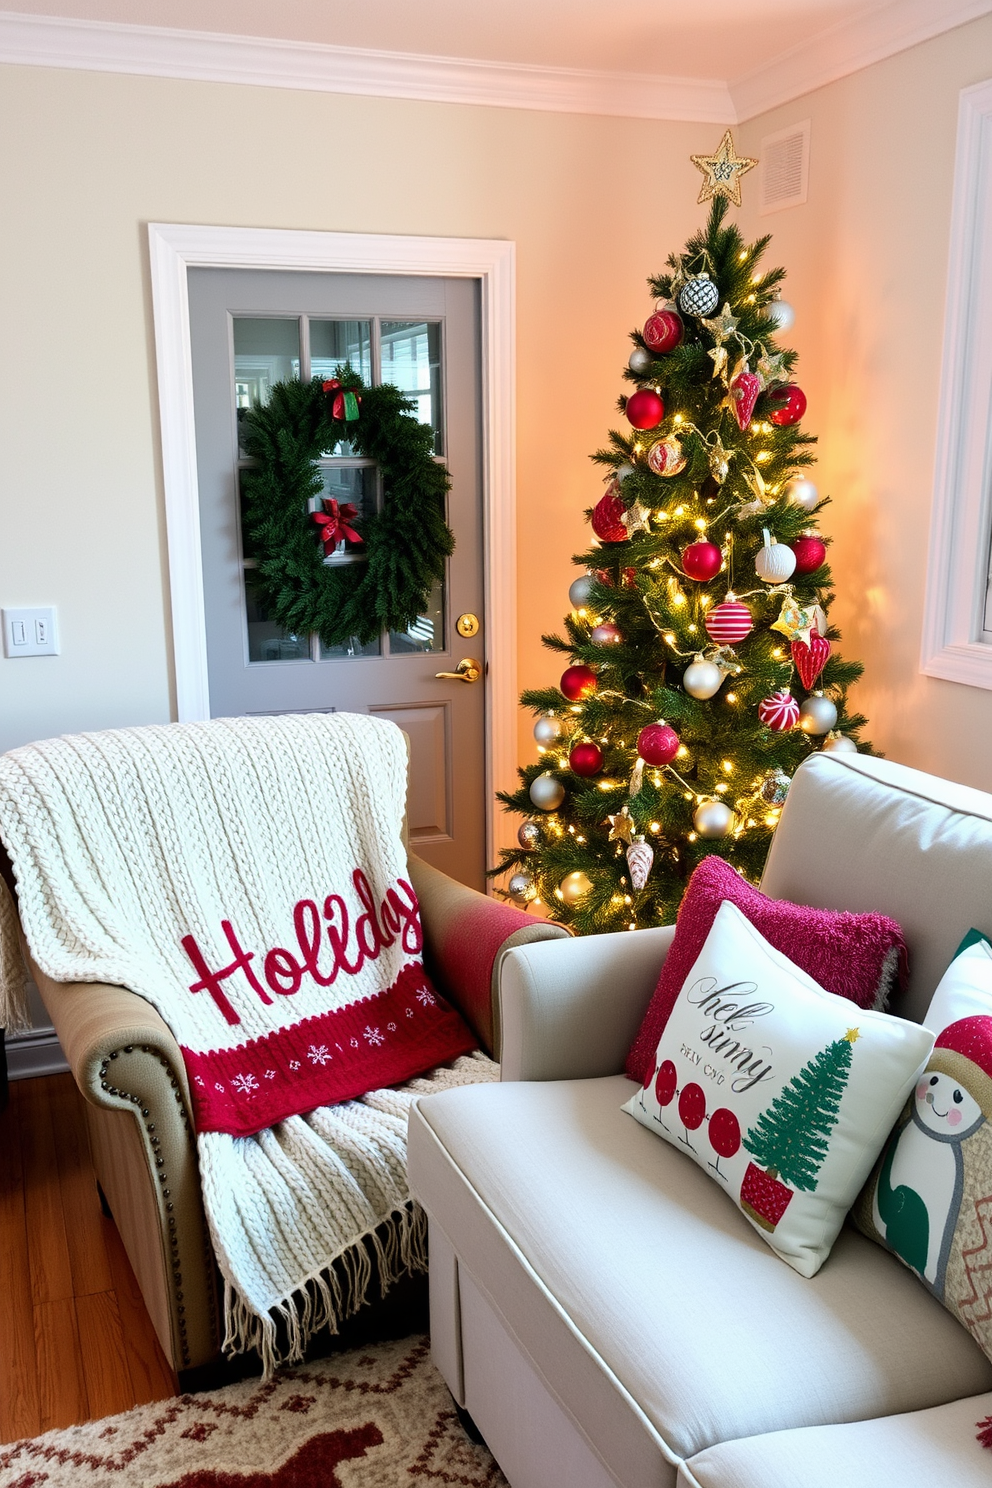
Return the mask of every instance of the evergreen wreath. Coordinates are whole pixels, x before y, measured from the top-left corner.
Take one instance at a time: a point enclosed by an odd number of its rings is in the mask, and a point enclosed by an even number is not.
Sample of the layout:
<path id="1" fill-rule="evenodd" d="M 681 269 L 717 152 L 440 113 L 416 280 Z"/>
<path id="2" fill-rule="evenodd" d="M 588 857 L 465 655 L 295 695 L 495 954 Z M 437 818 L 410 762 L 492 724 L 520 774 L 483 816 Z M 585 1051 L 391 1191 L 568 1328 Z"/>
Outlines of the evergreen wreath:
<path id="1" fill-rule="evenodd" d="M 445 520 L 445 498 L 451 482 L 447 469 L 433 458 L 434 430 L 415 419 L 413 402 L 391 383 L 368 387 L 347 367 L 339 369 L 334 383 L 287 381 L 273 385 L 268 403 L 246 411 L 241 422 L 243 448 L 255 464 L 243 476 L 245 534 L 257 565 L 253 578 L 268 617 L 293 634 L 317 633 L 325 646 L 342 645 L 353 637 L 366 644 L 384 630 L 404 631 L 425 611 L 433 583 L 444 578 L 446 557 L 454 550 L 454 538 Z M 325 565 L 321 538 L 307 505 L 323 491 L 318 461 L 344 437 L 361 456 L 375 461 L 383 478 L 382 508 L 358 520 L 367 561 L 338 567 Z"/>

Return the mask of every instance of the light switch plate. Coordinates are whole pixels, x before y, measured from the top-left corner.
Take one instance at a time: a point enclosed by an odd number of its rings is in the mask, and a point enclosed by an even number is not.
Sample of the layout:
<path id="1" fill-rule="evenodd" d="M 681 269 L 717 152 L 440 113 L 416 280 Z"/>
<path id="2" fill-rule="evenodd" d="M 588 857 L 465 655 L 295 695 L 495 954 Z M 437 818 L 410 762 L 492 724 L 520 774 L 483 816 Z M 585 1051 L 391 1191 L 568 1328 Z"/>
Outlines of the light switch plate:
<path id="1" fill-rule="evenodd" d="M 59 654 L 57 622 L 55 607 L 36 607 L 32 608 L 2 609 L 2 619 L 5 657 L 10 658 Z"/>

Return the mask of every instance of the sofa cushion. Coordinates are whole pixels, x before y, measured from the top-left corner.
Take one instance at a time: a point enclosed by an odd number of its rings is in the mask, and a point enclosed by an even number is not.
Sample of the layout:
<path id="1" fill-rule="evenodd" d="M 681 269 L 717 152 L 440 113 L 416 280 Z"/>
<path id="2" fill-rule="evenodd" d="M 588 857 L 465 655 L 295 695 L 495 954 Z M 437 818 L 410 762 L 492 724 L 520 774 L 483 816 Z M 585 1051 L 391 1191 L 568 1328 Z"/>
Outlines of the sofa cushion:
<path id="1" fill-rule="evenodd" d="M 411 1116 L 408 1162 L 412 1190 L 547 1383 L 608 1465 L 624 1463 L 620 1481 L 658 1481 L 658 1453 L 675 1461 L 717 1441 L 769 1431 L 916 1409 L 992 1388 L 992 1367 L 974 1343 L 902 1266 L 853 1230 L 844 1230 L 819 1275 L 808 1281 L 780 1262 L 697 1166 L 629 1119 L 619 1108 L 630 1088 L 623 1075 L 603 1079 L 482 1086 L 423 1098 Z M 626 1470 L 638 1453 L 638 1477 Z"/>
<path id="2" fill-rule="evenodd" d="M 701 950 L 722 902 L 734 903 L 768 941 L 827 989 L 865 1008 L 884 1009 L 898 973 L 905 973 L 905 948 L 898 923 L 882 914 L 819 910 L 771 898 L 754 887 L 723 859 L 713 854 L 702 861 L 691 876 L 677 915 L 676 933 L 643 1022 L 627 1055 L 627 1073 L 642 1084 L 648 1077 L 647 1067 L 687 974 Z"/>
<path id="3" fill-rule="evenodd" d="M 733 903 L 724 901 L 675 1001 L 644 1084 L 623 1108 L 652 1133 L 682 1149 L 746 1215 L 769 1246 L 804 1277 L 811 1277 L 821 1267 L 932 1048 L 933 1034 L 917 1024 L 853 1005 L 824 989 L 766 940 Z"/>
<path id="4" fill-rule="evenodd" d="M 855 1210 L 856 1221 L 865 1233 L 894 1252 L 969 1331 L 992 1359 L 992 943 L 974 930 L 965 939 L 935 992 L 926 1023 L 937 1036 L 933 1052 L 889 1139 Z"/>
<path id="5" fill-rule="evenodd" d="M 975 1422 L 992 1410 L 992 1395 L 983 1395 L 918 1412 L 856 1423 L 780 1432 L 710 1447 L 681 1467 L 678 1477 L 679 1488 L 931 1488 L 944 1484 L 959 1488 L 987 1488 L 992 1478 L 992 1457 L 976 1440 Z"/>

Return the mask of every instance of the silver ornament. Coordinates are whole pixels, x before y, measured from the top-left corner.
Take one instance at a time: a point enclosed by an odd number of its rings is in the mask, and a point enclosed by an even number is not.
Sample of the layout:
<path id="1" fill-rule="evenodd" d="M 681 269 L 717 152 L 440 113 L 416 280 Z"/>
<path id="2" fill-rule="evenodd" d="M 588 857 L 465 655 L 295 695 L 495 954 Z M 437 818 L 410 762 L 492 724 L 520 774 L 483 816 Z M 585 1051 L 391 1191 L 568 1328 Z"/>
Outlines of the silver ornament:
<path id="1" fill-rule="evenodd" d="M 587 605 L 593 581 L 592 576 L 587 573 L 576 578 L 571 585 L 568 592 L 569 601 L 574 609 L 580 609 Z"/>
<path id="2" fill-rule="evenodd" d="M 836 706 L 829 698 L 822 694 L 813 694 L 801 705 L 798 723 L 799 728 L 808 735 L 815 736 L 825 734 L 831 730 L 836 723 L 838 715 Z"/>
<path id="3" fill-rule="evenodd" d="M 767 773 L 759 789 L 759 793 L 763 802 L 770 806 L 781 806 L 785 801 L 792 780 L 782 769 L 775 769 Z"/>
<path id="4" fill-rule="evenodd" d="M 547 747 L 554 745 L 561 737 L 564 731 L 563 723 L 561 719 L 553 715 L 544 715 L 534 723 L 533 734 L 537 744 Z"/>
<path id="5" fill-rule="evenodd" d="M 836 754 L 858 753 L 856 742 L 848 736 L 840 733 L 834 733 L 824 741 L 821 751 Z"/>
<path id="6" fill-rule="evenodd" d="M 803 476 L 795 476 L 786 483 L 784 492 L 789 502 L 809 511 L 815 507 L 820 499 L 818 490 L 814 483 Z"/>
<path id="7" fill-rule="evenodd" d="M 537 889 L 530 874 L 519 870 L 510 877 L 508 884 L 508 891 L 511 897 L 520 903 L 530 903 L 537 895 Z"/>
<path id="8" fill-rule="evenodd" d="M 539 824 L 531 819 L 527 819 L 518 827 L 517 838 L 519 846 L 528 851 L 536 849 L 542 840 L 542 834 Z"/>
<path id="9" fill-rule="evenodd" d="M 653 364 L 654 358 L 649 351 L 641 347 L 635 347 L 628 358 L 628 365 L 631 371 L 638 375 L 645 375 Z"/>
<path id="10" fill-rule="evenodd" d="M 777 299 L 772 301 L 763 308 L 764 315 L 772 321 L 777 331 L 782 332 L 787 332 L 792 328 L 795 318 L 795 311 L 791 304 L 781 299 Z"/>
<path id="11" fill-rule="evenodd" d="M 548 812 L 556 810 L 561 804 L 565 796 L 565 789 L 561 782 L 554 776 L 548 772 L 543 772 L 532 781 L 529 790 L 529 796 L 534 806 L 543 811 Z"/>
<path id="12" fill-rule="evenodd" d="M 735 823 L 735 814 L 724 802 L 716 800 L 707 800 L 698 805 L 693 817 L 693 823 L 698 836 L 711 839 L 724 837 L 732 830 Z"/>
<path id="13" fill-rule="evenodd" d="M 720 687 L 724 679 L 724 671 L 714 663 L 698 656 L 686 669 L 683 675 L 683 688 L 690 696 L 699 700 L 705 700 L 713 697 Z"/>
<path id="14" fill-rule="evenodd" d="M 644 889 L 654 858 L 654 851 L 651 845 L 646 842 L 644 836 L 636 836 L 626 850 L 626 856 L 632 888 L 637 891 Z"/>
<path id="15" fill-rule="evenodd" d="M 679 291 L 677 299 L 678 309 L 684 313 L 700 317 L 709 317 L 717 307 L 719 302 L 719 291 L 716 285 L 706 274 L 690 277 Z"/>
<path id="16" fill-rule="evenodd" d="M 561 881 L 560 892 L 565 903 L 571 907 L 577 905 L 593 887 L 592 882 L 583 871 L 579 870 L 569 874 Z"/>

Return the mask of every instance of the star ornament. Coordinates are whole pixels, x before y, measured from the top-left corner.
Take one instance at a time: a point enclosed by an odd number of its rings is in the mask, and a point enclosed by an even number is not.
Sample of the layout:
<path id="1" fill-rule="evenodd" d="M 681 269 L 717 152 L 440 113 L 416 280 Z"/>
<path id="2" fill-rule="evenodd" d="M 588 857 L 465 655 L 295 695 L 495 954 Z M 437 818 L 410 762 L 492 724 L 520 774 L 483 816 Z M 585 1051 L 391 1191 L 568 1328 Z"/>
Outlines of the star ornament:
<path id="1" fill-rule="evenodd" d="M 626 804 L 618 814 L 610 815 L 607 819 L 611 828 L 608 841 L 618 840 L 628 845 L 632 842 L 636 829 L 635 824 Z"/>
<path id="2" fill-rule="evenodd" d="M 639 500 L 635 500 L 631 507 L 621 515 L 620 520 L 627 532 L 628 538 L 640 531 L 647 531 L 649 527 L 650 509 L 644 506 Z"/>
<path id="3" fill-rule="evenodd" d="M 736 206 L 742 205 L 741 188 L 741 178 L 758 164 L 757 159 L 736 156 L 731 130 L 727 130 L 715 154 L 689 156 L 692 162 L 705 177 L 696 202 L 702 203 L 717 196 L 724 196 Z"/>

